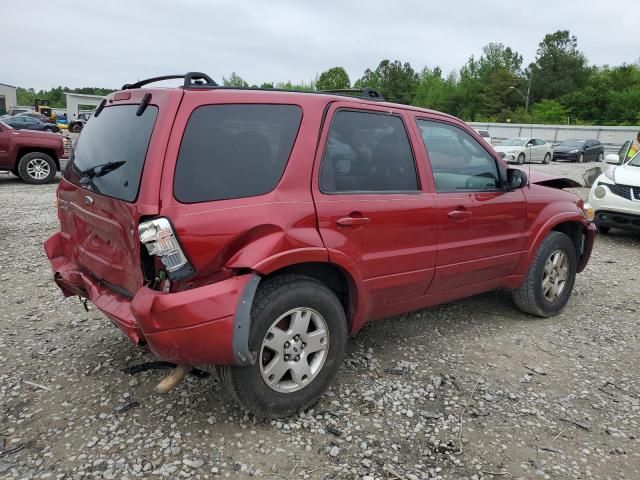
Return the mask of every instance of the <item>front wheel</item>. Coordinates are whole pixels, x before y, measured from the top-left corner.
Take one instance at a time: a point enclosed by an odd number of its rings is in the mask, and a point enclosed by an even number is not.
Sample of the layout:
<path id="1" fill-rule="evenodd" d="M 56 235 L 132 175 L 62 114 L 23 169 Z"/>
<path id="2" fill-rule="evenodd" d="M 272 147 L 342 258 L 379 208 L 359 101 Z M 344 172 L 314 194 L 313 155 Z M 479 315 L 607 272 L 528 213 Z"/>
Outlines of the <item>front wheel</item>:
<path id="1" fill-rule="evenodd" d="M 578 158 L 578 163 L 584 163 L 584 153 L 581 153 Z"/>
<path id="2" fill-rule="evenodd" d="M 530 267 L 521 286 L 512 292 L 514 302 L 524 312 L 541 317 L 548 317 L 557 314 L 567 303 L 571 295 L 575 280 L 577 264 L 576 248 L 570 238 L 565 233 L 551 231 L 543 241 L 537 251 Z"/>
<path id="3" fill-rule="evenodd" d="M 252 321 L 249 343 L 250 350 L 257 355 L 255 364 L 247 367 L 226 366 L 218 367 L 218 373 L 222 382 L 242 406 L 259 417 L 276 418 L 292 415 L 316 402 L 332 380 L 344 357 L 347 336 L 345 310 L 336 295 L 323 283 L 303 275 L 283 275 L 266 281 L 259 289 L 254 300 L 251 313 Z"/>
<path id="4" fill-rule="evenodd" d="M 74 124 L 72 127 L 71 131 L 74 133 L 80 133 L 82 129 L 82 126 L 79 124 Z"/>
<path id="5" fill-rule="evenodd" d="M 551 155 L 550 153 L 546 153 L 544 157 L 543 162 L 545 164 L 549 164 L 551 160 Z"/>
<path id="6" fill-rule="evenodd" d="M 598 232 L 602 234 L 607 235 L 610 231 L 611 227 L 607 226 L 597 225 Z"/>
<path id="7" fill-rule="evenodd" d="M 599 153 L 597 159 L 598 162 L 602 162 L 603 160 L 603 153 Z"/>
<path id="8" fill-rule="evenodd" d="M 525 163 L 526 157 L 524 153 L 520 153 L 517 158 L 517 163 L 521 165 Z"/>

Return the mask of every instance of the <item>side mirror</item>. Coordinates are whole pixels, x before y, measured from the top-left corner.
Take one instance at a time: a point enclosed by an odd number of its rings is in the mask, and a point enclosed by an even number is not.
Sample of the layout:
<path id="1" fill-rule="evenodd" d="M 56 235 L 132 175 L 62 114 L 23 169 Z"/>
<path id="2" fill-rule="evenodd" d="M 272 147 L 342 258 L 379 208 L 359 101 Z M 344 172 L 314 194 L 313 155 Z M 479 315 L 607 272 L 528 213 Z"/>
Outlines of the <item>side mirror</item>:
<path id="1" fill-rule="evenodd" d="M 620 158 L 618 154 L 607 154 L 605 158 L 606 163 L 611 164 L 618 165 L 621 163 Z"/>
<path id="2" fill-rule="evenodd" d="M 507 171 L 507 190 L 513 190 L 523 188 L 527 183 L 527 177 L 526 173 L 522 170 L 515 168 L 508 168 Z"/>

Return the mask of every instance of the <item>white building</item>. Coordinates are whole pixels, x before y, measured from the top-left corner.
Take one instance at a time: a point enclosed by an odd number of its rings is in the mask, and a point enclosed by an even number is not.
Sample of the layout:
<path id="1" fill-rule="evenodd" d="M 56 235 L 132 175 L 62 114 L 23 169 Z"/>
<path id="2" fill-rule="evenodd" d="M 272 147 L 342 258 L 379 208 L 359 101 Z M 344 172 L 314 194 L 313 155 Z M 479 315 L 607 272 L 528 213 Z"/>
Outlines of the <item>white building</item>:
<path id="1" fill-rule="evenodd" d="M 75 119 L 78 115 L 80 113 L 94 110 L 100 103 L 104 97 L 95 95 L 71 93 L 65 93 L 66 97 L 67 117 L 70 120 Z"/>
<path id="2" fill-rule="evenodd" d="M 10 111 L 10 109 L 17 106 L 17 87 L 1 83 L 0 84 L 0 116 Z"/>

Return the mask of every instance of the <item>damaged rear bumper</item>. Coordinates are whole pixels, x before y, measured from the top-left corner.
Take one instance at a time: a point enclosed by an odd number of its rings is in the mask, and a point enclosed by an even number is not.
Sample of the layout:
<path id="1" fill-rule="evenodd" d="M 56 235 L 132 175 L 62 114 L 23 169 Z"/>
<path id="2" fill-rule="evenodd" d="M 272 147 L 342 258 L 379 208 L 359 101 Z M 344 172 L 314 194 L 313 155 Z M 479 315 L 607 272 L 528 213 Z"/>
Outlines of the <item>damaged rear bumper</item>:
<path id="1" fill-rule="evenodd" d="M 247 313 L 246 305 L 251 303 L 259 278 L 252 274 L 236 276 L 220 282 L 176 293 L 164 293 L 145 287 L 140 288 L 132 298 L 128 298 L 94 277 L 64 255 L 64 239 L 60 233 L 56 233 L 44 243 L 54 274 L 54 280 L 66 296 L 79 296 L 88 299 L 101 311 L 135 344 L 147 343 L 152 351 L 162 358 L 180 364 L 212 364 L 229 365 L 250 363 L 252 359 L 247 350 L 248 338 L 248 318 L 235 319 L 238 312 L 245 317 Z"/>

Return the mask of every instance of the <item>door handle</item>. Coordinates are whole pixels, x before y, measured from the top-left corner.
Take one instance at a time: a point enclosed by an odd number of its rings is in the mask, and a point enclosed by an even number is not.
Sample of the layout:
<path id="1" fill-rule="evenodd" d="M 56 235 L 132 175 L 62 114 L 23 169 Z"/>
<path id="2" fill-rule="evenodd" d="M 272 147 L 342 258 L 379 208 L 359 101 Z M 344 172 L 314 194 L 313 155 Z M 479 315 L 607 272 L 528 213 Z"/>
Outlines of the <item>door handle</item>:
<path id="1" fill-rule="evenodd" d="M 347 216 L 349 217 L 344 217 L 337 220 L 336 223 L 341 226 L 361 226 L 369 223 L 370 219 L 367 217 L 361 217 Z"/>
<path id="2" fill-rule="evenodd" d="M 462 209 L 458 209 L 452 211 L 448 213 L 448 216 L 453 219 L 462 220 L 466 219 L 472 216 L 472 212 Z"/>

